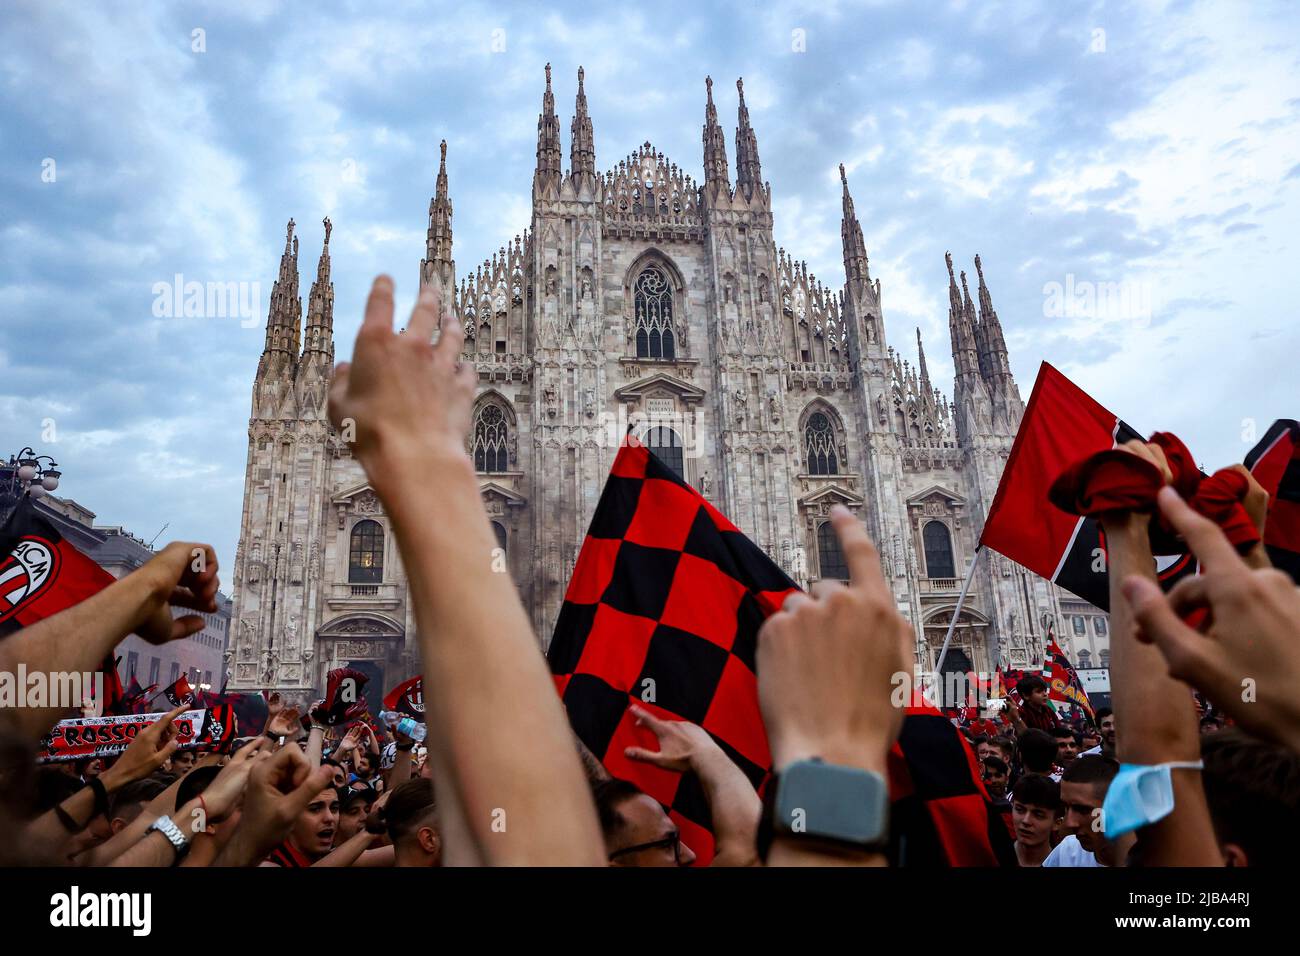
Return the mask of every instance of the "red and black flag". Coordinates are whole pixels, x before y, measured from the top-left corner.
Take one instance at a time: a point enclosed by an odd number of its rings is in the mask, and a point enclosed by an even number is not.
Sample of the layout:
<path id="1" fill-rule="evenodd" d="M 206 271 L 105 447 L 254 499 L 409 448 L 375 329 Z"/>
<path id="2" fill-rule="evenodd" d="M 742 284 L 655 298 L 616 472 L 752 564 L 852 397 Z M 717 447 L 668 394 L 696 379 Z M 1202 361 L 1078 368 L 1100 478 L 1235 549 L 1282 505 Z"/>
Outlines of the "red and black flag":
<path id="1" fill-rule="evenodd" d="M 1071 466 L 1093 454 L 1143 436 L 1098 403 L 1047 362 L 1041 366 L 979 542 L 1103 609 L 1108 609 L 1109 591 L 1104 542 L 1099 523 L 1094 518 L 1066 513 L 1049 503 L 1049 490 L 1056 479 Z M 1166 589 L 1183 576 L 1195 570 L 1195 562 L 1189 554 L 1158 558 L 1160 582 Z"/>
<path id="2" fill-rule="evenodd" d="M 195 692 L 190 683 L 186 674 L 181 674 L 175 682 L 164 689 L 163 693 L 172 707 L 184 705 L 188 707 L 197 706 L 197 698 Z"/>
<path id="3" fill-rule="evenodd" d="M 1048 642 L 1045 656 L 1043 676 L 1049 687 L 1049 698 L 1071 703 L 1086 713 L 1089 720 L 1095 722 L 1095 715 L 1086 692 L 1076 670 L 1049 631 Z"/>
<path id="4" fill-rule="evenodd" d="M 267 698 L 261 693 L 227 693 L 224 687 L 219 692 L 196 690 L 197 705 L 211 710 L 222 705 L 229 705 L 241 735 L 246 736 L 256 735 L 263 732 L 268 716 Z"/>
<path id="5" fill-rule="evenodd" d="M 52 523 L 37 512 L 34 500 L 24 495 L 0 531 L 0 638 L 84 601 L 114 581 L 113 576 L 65 540 Z M 122 688 L 116 670 L 114 656 L 110 653 L 101 666 L 103 686 L 101 693 L 106 711 L 119 701 Z"/>
<path id="6" fill-rule="evenodd" d="M 147 687 L 141 685 L 133 671 L 119 698 L 110 706 L 105 707 L 105 715 L 134 715 L 147 714 L 153 712 L 151 702 L 157 691 L 157 684 L 152 684 Z"/>
<path id="7" fill-rule="evenodd" d="M 323 724 L 333 727 L 360 718 L 366 712 L 367 702 L 362 692 L 370 676 L 359 670 L 351 668 L 336 668 L 327 673 L 326 695 L 311 708 L 310 717 Z M 304 725 L 308 716 L 304 715 Z"/>
<path id="8" fill-rule="evenodd" d="M 627 759 L 626 747 L 658 748 L 652 732 L 638 727 L 628 707 L 634 702 L 663 719 L 685 719 L 704 727 L 758 789 L 771 771 L 771 758 L 758 704 L 755 664 L 758 631 L 766 620 L 798 586 L 728 519 L 643 446 L 625 446 L 618 453 L 577 560 L 547 656 L 575 733 L 613 776 L 633 782 L 664 806 L 702 866 L 713 858 L 713 841 L 708 803 L 697 778 Z M 991 849 L 982 856 L 968 848 L 986 839 L 986 822 L 974 823 L 973 795 L 987 802 L 973 758 L 956 729 L 930 707 L 924 715 L 934 717 L 948 729 L 942 750 L 928 755 L 929 729 L 904 726 L 904 737 L 917 743 L 903 751 L 905 771 L 917 759 L 916 780 L 891 768 L 891 783 L 922 812 L 900 814 L 899 845 L 917 846 L 911 861 L 996 864 L 1001 857 Z M 938 834 L 909 842 L 908 829 L 938 827 Z M 918 845 L 925 840 L 941 848 L 934 854 Z"/>
<path id="9" fill-rule="evenodd" d="M 1300 422 L 1293 420 L 1277 420 L 1243 461 L 1259 483 L 1271 495 L 1262 539 L 1273 567 L 1286 572 L 1300 585 Z"/>
<path id="10" fill-rule="evenodd" d="M 417 675 L 399 684 L 386 695 L 383 700 L 384 710 L 403 714 L 421 722 L 425 721 L 425 713 L 422 689 L 422 675 Z"/>
<path id="11" fill-rule="evenodd" d="M 937 709 L 919 700 L 907 708 L 900 734 L 888 762 L 891 805 L 891 838 L 889 858 L 892 865 L 914 867 L 1018 866 L 1013 843 L 1001 813 L 988 797 L 974 752 L 960 730 Z"/>
<path id="12" fill-rule="evenodd" d="M 762 623 L 798 586 L 722 514 L 643 446 L 626 445 L 619 450 L 580 551 L 547 655 L 575 733 L 613 776 L 632 781 L 664 806 L 703 866 L 712 858 L 713 841 L 707 800 L 696 778 L 628 760 L 623 753 L 629 745 L 657 749 L 653 734 L 637 726 L 628 706 L 635 702 L 662 719 L 686 719 L 705 728 L 757 788 L 770 770 L 771 758 L 758 707 L 755 667 L 756 636 Z"/>

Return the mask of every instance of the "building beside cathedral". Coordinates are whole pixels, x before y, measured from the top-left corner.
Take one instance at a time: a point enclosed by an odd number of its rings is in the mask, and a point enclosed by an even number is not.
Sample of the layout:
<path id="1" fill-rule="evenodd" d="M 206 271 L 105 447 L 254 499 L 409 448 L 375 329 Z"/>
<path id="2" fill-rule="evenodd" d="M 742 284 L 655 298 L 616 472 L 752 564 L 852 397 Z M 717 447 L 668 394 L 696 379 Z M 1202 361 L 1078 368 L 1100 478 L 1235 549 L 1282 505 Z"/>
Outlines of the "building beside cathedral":
<path id="1" fill-rule="evenodd" d="M 833 504 L 844 504 L 867 522 L 900 609 L 916 625 L 918 669 L 932 669 L 1024 408 L 980 259 L 975 255 L 975 296 L 948 256 L 949 327 L 956 378 L 951 399 L 932 385 L 919 332 L 915 366 L 888 344 L 881 283 L 871 276 L 864 237 L 842 167 L 844 284 L 832 290 L 774 241 L 771 185 L 764 181 L 758 145 L 738 80 L 734 178 L 710 80 L 706 80 L 701 183 L 647 142 L 604 171 L 598 165 L 580 69 L 566 169 L 549 65 L 538 130 L 530 225 L 473 270 L 457 271 L 445 142 L 431 205 L 419 280 L 449 290 L 481 383 L 467 444 L 498 541 L 542 643 L 549 640 L 573 565 L 619 442 L 630 429 L 705 495 L 800 583 L 845 576 L 844 560 L 827 520 Z M 349 663 L 373 674 L 372 688 L 381 691 L 417 671 L 415 620 L 391 527 L 364 473 L 327 421 L 326 394 L 334 359 L 328 220 L 303 319 L 294 222 L 290 221 L 253 390 L 240 544 L 236 560 L 231 688 L 313 693 L 329 668 Z M 999 656 L 1012 666 L 1036 666 L 1042 660 L 1043 616 L 1061 614 L 1055 587 L 998 555 L 982 554 L 953 638 L 950 668 L 992 670 Z"/>

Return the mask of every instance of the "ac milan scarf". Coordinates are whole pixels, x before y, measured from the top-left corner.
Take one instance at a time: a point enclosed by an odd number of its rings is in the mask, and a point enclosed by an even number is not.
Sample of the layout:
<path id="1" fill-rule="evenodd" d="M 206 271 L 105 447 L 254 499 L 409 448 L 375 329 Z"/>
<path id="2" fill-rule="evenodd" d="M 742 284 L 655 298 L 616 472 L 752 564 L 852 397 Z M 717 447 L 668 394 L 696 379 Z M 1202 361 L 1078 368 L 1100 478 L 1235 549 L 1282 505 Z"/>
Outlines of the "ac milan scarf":
<path id="1" fill-rule="evenodd" d="M 1093 453 L 1064 469 L 1049 489 L 1049 501 L 1063 512 L 1096 518 L 1108 512 L 1123 511 L 1155 512 L 1156 495 L 1165 483 L 1165 476 L 1156 464 L 1120 448 Z M 1208 477 L 1202 475 L 1185 444 L 1171 433 L 1155 432 L 1148 441 L 1163 451 L 1170 473 L 1169 483 L 1196 511 L 1216 522 L 1234 546 L 1244 554 L 1261 539 L 1242 502 L 1249 488 L 1246 476 L 1236 469 L 1225 468 Z M 1186 546 L 1158 513 L 1150 525 L 1153 554 L 1184 554 Z"/>
<path id="2" fill-rule="evenodd" d="M 122 753 L 139 733 L 166 715 L 162 712 L 141 714 L 121 714 L 101 717 L 69 719 L 58 722 L 42 741 L 38 762 L 44 763 L 112 756 Z M 189 710 L 174 718 L 179 750 L 205 749 L 226 753 L 237 735 L 237 722 L 229 706 L 220 705 L 214 708 Z"/>

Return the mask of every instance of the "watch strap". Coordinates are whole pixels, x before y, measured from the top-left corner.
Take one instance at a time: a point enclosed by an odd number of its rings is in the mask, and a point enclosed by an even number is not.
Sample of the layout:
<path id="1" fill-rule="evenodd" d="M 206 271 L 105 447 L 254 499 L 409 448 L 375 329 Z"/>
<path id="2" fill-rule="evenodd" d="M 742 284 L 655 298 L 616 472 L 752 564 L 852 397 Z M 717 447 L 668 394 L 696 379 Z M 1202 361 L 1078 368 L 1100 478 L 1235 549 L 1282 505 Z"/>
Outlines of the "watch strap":
<path id="1" fill-rule="evenodd" d="M 161 833 L 168 841 L 176 852 L 176 861 L 182 859 L 188 852 L 191 845 L 178 825 L 168 816 L 164 815 L 159 817 L 149 828 L 148 832 L 156 831 Z"/>

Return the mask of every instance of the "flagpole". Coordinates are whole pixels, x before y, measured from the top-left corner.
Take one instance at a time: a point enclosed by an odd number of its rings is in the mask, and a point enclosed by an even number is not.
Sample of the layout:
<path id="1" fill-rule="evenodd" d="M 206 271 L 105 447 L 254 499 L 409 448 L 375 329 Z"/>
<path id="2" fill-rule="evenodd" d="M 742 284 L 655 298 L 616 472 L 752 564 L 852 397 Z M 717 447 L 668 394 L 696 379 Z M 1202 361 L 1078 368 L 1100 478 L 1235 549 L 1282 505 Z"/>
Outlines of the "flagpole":
<path id="1" fill-rule="evenodd" d="M 942 667 L 948 651 L 958 618 L 962 609 L 972 582 L 978 558 L 983 548 L 982 544 L 978 545 L 973 555 L 955 608 L 953 612 L 941 650 L 935 666 L 936 675 L 942 674 Z"/>

